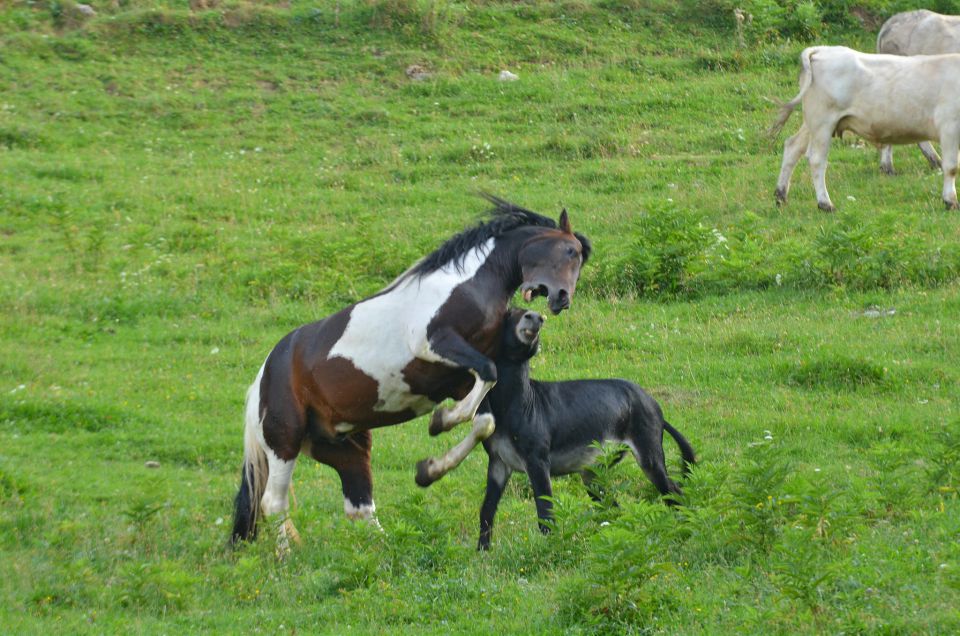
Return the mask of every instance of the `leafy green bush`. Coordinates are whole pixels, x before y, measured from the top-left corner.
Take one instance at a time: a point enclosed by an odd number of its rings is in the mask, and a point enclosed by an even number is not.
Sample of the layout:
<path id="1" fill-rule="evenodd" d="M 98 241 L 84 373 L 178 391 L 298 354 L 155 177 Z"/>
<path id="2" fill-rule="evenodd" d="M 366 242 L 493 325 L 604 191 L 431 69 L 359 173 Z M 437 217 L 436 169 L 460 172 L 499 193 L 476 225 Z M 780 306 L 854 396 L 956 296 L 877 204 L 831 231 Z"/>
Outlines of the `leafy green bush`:
<path id="1" fill-rule="evenodd" d="M 819 290 L 843 288 L 857 291 L 890 290 L 911 286 L 935 287 L 960 279 L 960 247 L 948 244 L 930 250 L 913 240 L 912 233 L 893 214 L 867 218 L 858 214 L 847 214 L 821 226 L 813 236 L 779 240 L 757 215 L 745 213 L 738 224 L 728 229 L 713 227 L 699 213 L 663 206 L 640 214 L 632 231 L 633 239 L 624 252 L 609 257 L 599 253 L 596 265 L 586 269 L 584 288 L 603 294 L 669 299 L 782 286 L 797 289 Z"/>
<path id="2" fill-rule="evenodd" d="M 614 293 L 654 297 L 660 295 L 675 296 L 692 292 L 692 281 L 697 272 L 702 268 L 711 239 L 710 230 L 703 224 L 699 215 L 670 206 L 664 206 L 640 214 L 635 224 L 635 236 L 622 256 L 600 266 L 599 281 L 601 286 Z"/>

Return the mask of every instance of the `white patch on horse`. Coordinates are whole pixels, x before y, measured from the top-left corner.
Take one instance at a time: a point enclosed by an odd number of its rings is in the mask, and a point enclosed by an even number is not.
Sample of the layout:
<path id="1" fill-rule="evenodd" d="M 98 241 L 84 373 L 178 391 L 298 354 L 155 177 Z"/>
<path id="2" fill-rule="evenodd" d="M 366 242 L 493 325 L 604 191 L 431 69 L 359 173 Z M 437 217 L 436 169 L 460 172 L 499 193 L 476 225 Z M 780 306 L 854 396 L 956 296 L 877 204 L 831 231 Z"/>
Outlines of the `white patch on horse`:
<path id="1" fill-rule="evenodd" d="M 459 268 L 451 261 L 439 269 L 421 277 L 413 275 L 394 282 L 384 293 L 356 304 L 351 311 L 350 318 L 344 332 L 329 352 L 328 358 L 341 357 L 347 359 L 359 370 L 378 382 L 378 401 L 374 409 L 383 412 L 397 412 L 409 409 L 418 414 L 426 413 L 436 405 L 426 397 L 412 394 L 402 375 L 403 369 L 416 358 L 431 362 L 440 362 L 456 366 L 431 350 L 426 331 L 430 322 L 449 298 L 455 288 L 474 277 L 495 246 L 492 237 L 466 254 Z"/>
<path id="2" fill-rule="evenodd" d="M 345 423 L 339 423 L 334 426 L 336 432 L 341 433 L 348 433 L 354 430 L 355 426 L 353 424 Z"/>

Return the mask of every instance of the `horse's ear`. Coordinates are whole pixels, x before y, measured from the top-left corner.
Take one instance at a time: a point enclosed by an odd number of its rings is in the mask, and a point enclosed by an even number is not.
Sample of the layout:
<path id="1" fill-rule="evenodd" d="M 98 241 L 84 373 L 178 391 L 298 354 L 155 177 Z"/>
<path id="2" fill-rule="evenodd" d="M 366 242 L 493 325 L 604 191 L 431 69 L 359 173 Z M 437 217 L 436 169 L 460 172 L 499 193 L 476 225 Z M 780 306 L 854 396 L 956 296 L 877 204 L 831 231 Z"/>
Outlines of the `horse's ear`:
<path id="1" fill-rule="evenodd" d="M 564 208 L 561 213 L 559 220 L 559 229 L 565 233 L 572 234 L 572 230 L 566 209 Z"/>

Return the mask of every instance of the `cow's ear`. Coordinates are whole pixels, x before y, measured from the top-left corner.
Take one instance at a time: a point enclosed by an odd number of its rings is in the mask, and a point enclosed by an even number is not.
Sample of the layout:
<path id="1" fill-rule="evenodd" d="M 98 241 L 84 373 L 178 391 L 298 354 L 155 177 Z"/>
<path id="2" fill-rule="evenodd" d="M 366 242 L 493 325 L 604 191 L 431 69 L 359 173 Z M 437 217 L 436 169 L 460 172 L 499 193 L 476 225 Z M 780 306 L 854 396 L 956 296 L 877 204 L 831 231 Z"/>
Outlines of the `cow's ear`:
<path id="1" fill-rule="evenodd" d="M 569 234 L 573 234 L 566 209 L 564 208 L 561 213 L 559 220 L 559 229 L 564 232 Z"/>

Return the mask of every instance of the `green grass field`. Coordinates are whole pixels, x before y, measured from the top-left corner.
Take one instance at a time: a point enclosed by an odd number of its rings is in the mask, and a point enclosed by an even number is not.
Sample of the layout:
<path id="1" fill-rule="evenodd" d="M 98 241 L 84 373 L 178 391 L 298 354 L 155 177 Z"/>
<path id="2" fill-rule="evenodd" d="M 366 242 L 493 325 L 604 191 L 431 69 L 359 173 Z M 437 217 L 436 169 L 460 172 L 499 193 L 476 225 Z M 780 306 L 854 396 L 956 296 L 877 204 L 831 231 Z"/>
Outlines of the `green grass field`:
<path id="1" fill-rule="evenodd" d="M 780 101 L 795 95 L 799 51 L 814 41 L 872 48 L 876 23 L 812 27 L 799 39 L 764 30 L 760 12 L 740 43 L 726 2 L 461 2 L 394 0 L 227 4 L 191 13 L 185 3 L 138 0 L 93 3 L 99 15 L 85 19 L 70 2 L 0 2 L 0 624 L 4 633 L 563 634 L 952 634 L 960 632 L 960 326 L 960 215 L 942 209 L 940 179 L 913 147 L 896 150 L 898 177 L 881 176 L 876 151 L 850 137 L 834 142 L 827 179 L 839 213 L 819 213 L 803 163 L 785 208 L 772 203 L 782 141 L 765 136 Z M 226 546 L 241 460 L 243 396 L 267 352 L 290 330 L 371 294 L 484 212 L 482 189 L 555 217 L 562 206 L 595 246 L 570 311 L 548 320 L 533 374 L 542 379 L 625 377 L 645 386 L 698 451 L 700 464 L 685 484 L 686 506 L 668 510 L 632 461 L 602 472 L 620 507 L 592 504 L 578 479 L 556 479 L 557 528 L 541 537 L 526 477 L 514 476 L 498 513 L 491 553 L 475 553 L 486 461 L 482 450 L 429 490 L 414 485 L 414 463 L 453 445 L 467 430 L 429 438 L 426 418 L 374 432 L 374 477 L 381 532 L 345 521 L 335 472 L 302 458 L 294 476 L 298 503 L 292 514 L 305 543 L 278 562 L 268 528 L 261 540 L 233 551 Z M 431 73 L 423 82 L 406 77 L 411 64 Z M 679 472 L 678 451 L 666 441 L 670 470 Z M 501 69 L 518 74 L 516 82 L 498 82 Z"/>

